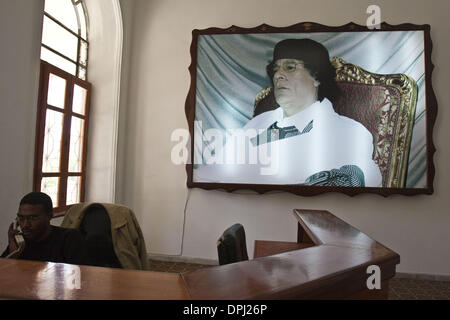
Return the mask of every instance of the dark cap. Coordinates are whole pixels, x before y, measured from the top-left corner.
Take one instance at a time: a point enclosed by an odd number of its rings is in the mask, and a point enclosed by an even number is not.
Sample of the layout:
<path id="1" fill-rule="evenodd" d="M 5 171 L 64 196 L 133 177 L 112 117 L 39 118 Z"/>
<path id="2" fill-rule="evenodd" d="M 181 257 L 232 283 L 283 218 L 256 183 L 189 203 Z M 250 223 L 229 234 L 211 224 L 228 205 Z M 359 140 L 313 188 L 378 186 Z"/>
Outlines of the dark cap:
<path id="1" fill-rule="evenodd" d="M 279 59 L 295 59 L 303 61 L 306 65 L 314 65 L 320 63 L 329 62 L 329 54 L 327 49 L 320 43 L 310 39 L 287 39 L 281 41 L 277 43 L 274 49 L 273 58 L 273 62 Z"/>

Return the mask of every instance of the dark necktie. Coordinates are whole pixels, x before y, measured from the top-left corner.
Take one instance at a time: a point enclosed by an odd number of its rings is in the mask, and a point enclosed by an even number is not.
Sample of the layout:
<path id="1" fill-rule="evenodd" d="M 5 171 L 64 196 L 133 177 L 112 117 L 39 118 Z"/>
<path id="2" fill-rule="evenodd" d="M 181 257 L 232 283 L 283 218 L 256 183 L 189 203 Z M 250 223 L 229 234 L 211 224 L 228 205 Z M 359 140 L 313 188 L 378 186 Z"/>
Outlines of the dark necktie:
<path id="1" fill-rule="evenodd" d="M 301 132 L 294 126 L 283 127 L 279 127 L 276 122 L 271 125 L 266 131 L 251 139 L 253 145 L 258 145 L 283 139 L 295 136 L 309 132 L 313 127 L 313 119 L 307 125 Z"/>

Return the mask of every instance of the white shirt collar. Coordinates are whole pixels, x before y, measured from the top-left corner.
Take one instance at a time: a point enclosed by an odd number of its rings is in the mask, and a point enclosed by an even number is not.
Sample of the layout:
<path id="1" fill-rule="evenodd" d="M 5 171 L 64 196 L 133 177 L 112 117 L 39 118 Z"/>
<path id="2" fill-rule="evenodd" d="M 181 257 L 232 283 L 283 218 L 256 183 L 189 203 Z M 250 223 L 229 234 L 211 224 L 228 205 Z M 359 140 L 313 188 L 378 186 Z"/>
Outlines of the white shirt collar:
<path id="1" fill-rule="evenodd" d="M 321 114 L 328 113 L 333 110 L 331 103 L 326 97 L 321 102 L 317 101 L 315 102 L 305 109 L 289 117 L 285 117 L 283 111 L 281 107 L 276 109 L 276 117 L 277 125 L 280 127 L 296 126 L 300 131 L 309 124 L 311 120 L 317 119 Z"/>

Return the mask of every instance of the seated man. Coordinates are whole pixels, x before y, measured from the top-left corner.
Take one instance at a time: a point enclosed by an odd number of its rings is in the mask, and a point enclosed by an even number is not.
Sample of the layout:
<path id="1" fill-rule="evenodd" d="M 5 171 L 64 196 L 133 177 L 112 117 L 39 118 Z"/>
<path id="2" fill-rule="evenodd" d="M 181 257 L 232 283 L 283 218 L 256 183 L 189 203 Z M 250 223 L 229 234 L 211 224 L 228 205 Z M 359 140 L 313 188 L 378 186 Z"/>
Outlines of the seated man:
<path id="1" fill-rule="evenodd" d="M 1 256 L 19 259 L 43 261 L 76 264 L 85 264 L 85 242 L 83 237 L 78 230 L 52 226 L 50 223 L 53 207 L 51 198 L 47 194 L 39 192 L 32 192 L 22 197 L 17 215 L 18 222 L 22 231 L 22 235 L 25 241 L 24 249 L 20 250 L 18 244 L 15 239 L 15 235 L 19 234 L 19 231 L 13 228 L 13 224 L 10 225 L 8 232 L 9 245 Z"/>
<path id="2" fill-rule="evenodd" d="M 381 183 L 381 172 L 372 158 L 373 148 L 373 136 L 362 124 L 335 112 L 332 105 L 340 93 L 335 80 L 336 73 L 330 62 L 328 50 L 321 44 L 310 39 L 286 39 L 276 44 L 273 55 L 273 61 L 266 67 L 273 84 L 275 99 L 280 108 L 262 113 L 248 122 L 244 128 L 264 129 L 263 133 L 251 140 L 255 144 L 276 143 L 279 151 L 281 168 L 278 173 L 292 183 L 302 183 L 306 185 L 372 187 L 378 187 Z"/>
<path id="3" fill-rule="evenodd" d="M 382 181 L 380 169 L 372 159 L 373 147 L 373 136 L 361 123 L 336 113 L 333 108 L 333 103 L 340 94 L 335 80 L 336 72 L 330 62 L 328 50 L 321 44 L 309 39 L 286 39 L 277 43 L 273 52 L 273 59 L 266 69 L 272 82 L 277 108 L 260 114 L 251 119 L 243 128 L 241 137 L 233 136 L 227 137 L 225 147 L 214 151 L 214 157 L 225 161 L 199 166 L 194 172 L 194 179 L 198 182 L 211 182 L 265 184 L 276 184 L 353 187 L 379 187 Z M 237 165 L 229 160 L 240 159 Z"/>

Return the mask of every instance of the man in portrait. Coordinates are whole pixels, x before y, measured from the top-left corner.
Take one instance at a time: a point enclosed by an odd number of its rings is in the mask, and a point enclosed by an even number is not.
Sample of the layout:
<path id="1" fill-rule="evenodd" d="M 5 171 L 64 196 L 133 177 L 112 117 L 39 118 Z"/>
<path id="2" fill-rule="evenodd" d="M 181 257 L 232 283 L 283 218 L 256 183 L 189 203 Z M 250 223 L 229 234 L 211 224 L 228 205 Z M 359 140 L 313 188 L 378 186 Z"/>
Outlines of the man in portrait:
<path id="1" fill-rule="evenodd" d="M 240 133 L 244 132 L 249 141 L 237 145 L 233 136 L 227 138 L 222 152 L 228 154 L 221 159 L 240 157 L 247 161 L 239 164 L 219 164 L 205 165 L 198 168 L 195 173 L 197 181 L 232 183 L 305 185 L 361 187 L 377 187 L 381 185 L 381 172 L 372 158 L 373 150 L 373 138 L 370 132 L 359 122 L 336 113 L 333 108 L 333 103 L 340 93 L 335 81 L 336 73 L 330 62 L 328 50 L 320 43 L 310 39 L 285 39 L 275 44 L 272 60 L 267 67 L 267 73 L 273 84 L 273 100 L 265 112 L 260 113 L 247 122 Z M 251 156 L 264 154 L 274 170 L 262 171 L 261 167 L 267 166 L 267 162 L 249 163 Z M 256 101 L 263 100 L 268 93 L 263 91 Z"/>
<path id="2" fill-rule="evenodd" d="M 263 112 L 252 119 L 245 125 L 244 129 L 266 130 L 252 140 L 253 144 L 270 143 L 277 143 L 279 151 L 280 175 L 284 176 L 292 183 L 333 186 L 376 187 L 381 184 L 381 172 L 372 158 L 373 148 L 373 138 L 370 132 L 359 122 L 336 113 L 332 106 L 340 93 L 335 79 L 336 73 L 330 62 L 328 50 L 321 44 L 311 39 L 286 39 L 277 43 L 273 52 L 273 60 L 266 68 L 273 85 L 274 102 L 280 107 L 269 106 L 274 110 Z"/>

